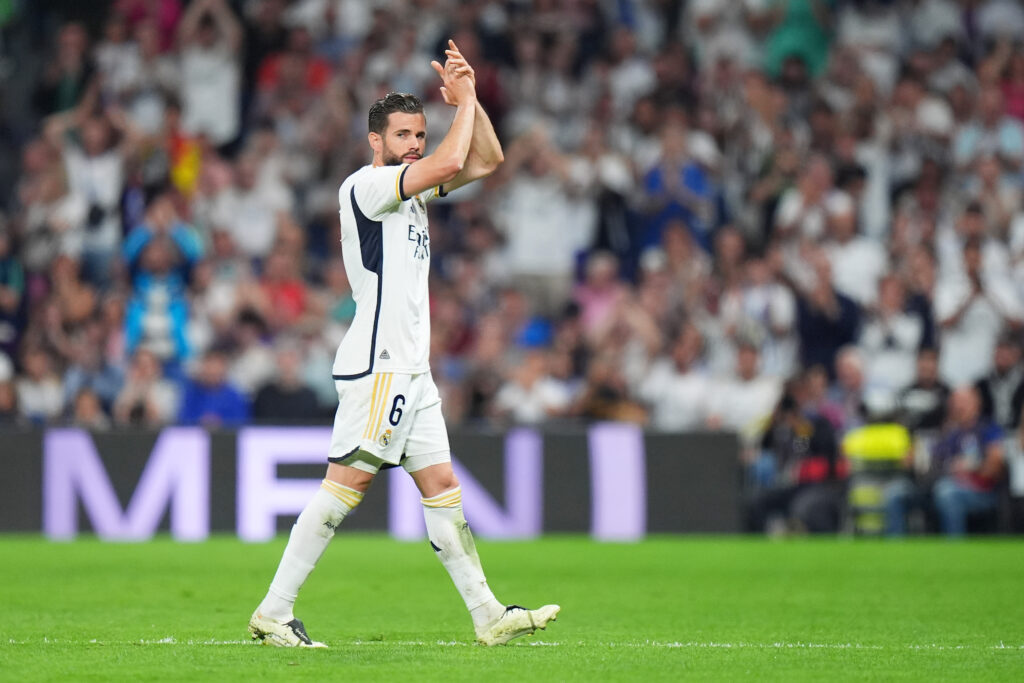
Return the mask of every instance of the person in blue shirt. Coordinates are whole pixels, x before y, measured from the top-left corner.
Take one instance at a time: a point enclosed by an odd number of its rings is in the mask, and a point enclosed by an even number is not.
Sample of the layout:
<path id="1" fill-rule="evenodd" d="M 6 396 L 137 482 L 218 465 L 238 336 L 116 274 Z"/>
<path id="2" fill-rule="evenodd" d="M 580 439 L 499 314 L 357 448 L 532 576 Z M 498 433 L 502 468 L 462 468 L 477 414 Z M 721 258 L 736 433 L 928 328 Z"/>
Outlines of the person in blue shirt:
<path id="1" fill-rule="evenodd" d="M 155 196 L 147 208 L 144 222 L 135 227 L 126 239 L 123 248 L 124 257 L 130 268 L 133 290 L 125 314 L 127 354 L 131 355 L 141 344 L 153 351 L 161 361 L 172 366 L 189 357 L 190 350 L 186 335 L 188 316 L 187 283 L 193 267 L 202 255 L 202 245 L 194 231 L 178 217 L 170 193 Z"/>
<path id="2" fill-rule="evenodd" d="M 713 232 L 724 222 L 724 203 L 714 173 L 719 154 L 712 139 L 704 133 L 689 133 L 682 123 L 667 123 L 662 132 L 663 154 L 660 162 L 644 175 L 643 183 L 650 210 L 643 246 L 652 246 L 660 243 L 665 226 L 673 220 L 682 220 L 698 244 L 707 252 L 711 253 Z"/>
<path id="3" fill-rule="evenodd" d="M 1005 463 L 1004 434 L 1002 428 L 981 416 L 981 399 L 975 386 L 966 385 L 955 390 L 949 398 L 949 424 L 931 451 L 930 468 L 917 488 L 907 480 L 897 480 L 886 490 L 887 531 L 891 534 L 900 535 L 906 531 L 906 514 L 911 507 L 919 506 L 930 497 L 943 532 L 951 536 L 963 536 L 967 530 L 969 516 L 981 513 L 992 513 L 999 505 L 998 485 L 1004 474 Z"/>
<path id="4" fill-rule="evenodd" d="M 194 378 L 184 380 L 178 421 L 183 424 L 198 424 L 211 427 L 226 425 L 240 425 L 249 419 L 249 405 L 242 393 L 227 382 L 227 358 L 222 350 L 214 348 L 206 353 Z"/>

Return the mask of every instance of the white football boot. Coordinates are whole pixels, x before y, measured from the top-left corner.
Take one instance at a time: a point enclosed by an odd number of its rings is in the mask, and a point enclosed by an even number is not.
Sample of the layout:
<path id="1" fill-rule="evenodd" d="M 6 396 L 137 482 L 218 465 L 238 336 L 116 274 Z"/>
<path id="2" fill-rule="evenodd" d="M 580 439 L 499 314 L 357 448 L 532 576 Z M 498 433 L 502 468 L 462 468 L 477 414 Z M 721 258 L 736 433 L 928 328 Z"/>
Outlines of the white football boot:
<path id="1" fill-rule="evenodd" d="M 293 619 L 287 623 L 283 623 L 267 618 L 256 612 L 251 617 L 248 628 L 254 640 L 258 640 L 265 645 L 282 647 L 328 648 L 323 642 L 312 641 L 306 632 L 303 623 L 298 619 Z"/>
<path id="2" fill-rule="evenodd" d="M 555 620 L 560 610 L 560 605 L 546 605 L 535 610 L 531 610 L 517 605 L 509 605 L 501 616 L 494 622 L 477 632 L 477 642 L 487 646 L 502 645 L 517 637 L 534 633 L 536 629 L 545 629 L 548 623 Z"/>

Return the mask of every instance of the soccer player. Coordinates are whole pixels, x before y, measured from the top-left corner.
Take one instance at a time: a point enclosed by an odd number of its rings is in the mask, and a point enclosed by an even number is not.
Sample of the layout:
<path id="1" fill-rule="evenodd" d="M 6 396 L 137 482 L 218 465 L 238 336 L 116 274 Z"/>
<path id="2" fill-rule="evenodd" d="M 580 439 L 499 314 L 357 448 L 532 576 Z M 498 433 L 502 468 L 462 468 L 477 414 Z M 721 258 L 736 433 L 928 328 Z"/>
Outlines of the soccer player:
<path id="1" fill-rule="evenodd" d="M 432 155 L 425 156 L 426 130 L 422 104 L 414 95 L 390 93 L 370 107 L 368 138 L 374 161 L 346 178 L 339 190 L 343 258 L 357 305 L 356 315 L 337 352 L 333 373 L 339 397 L 325 480 L 296 521 L 269 591 L 248 624 L 253 638 L 274 646 L 326 647 L 310 638 L 292 610 L 297 594 L 344 518 L 357 506 L 379 469 L 401 465 L 412 477 L 420 491 L 430 544 L 449 574 L 471 615 L 478 642 L 495 646 L 542 628 L 555 619 L 561 607 L 550 604 L 534 610 L 498 602 L 487 584 L 462 507 L 460 486 L 452 467 L 439 393 L 429 370 L 430 325 L 427 288 L 430 252 L 426 202 L 492 173 L 503 160 L 501 147 L 490 121 L 476 99 L 474 71 L 450 40 L 445 66 L 432 62 L 442 81 L 441 96 L 457 110 L 448 133 Z"/>

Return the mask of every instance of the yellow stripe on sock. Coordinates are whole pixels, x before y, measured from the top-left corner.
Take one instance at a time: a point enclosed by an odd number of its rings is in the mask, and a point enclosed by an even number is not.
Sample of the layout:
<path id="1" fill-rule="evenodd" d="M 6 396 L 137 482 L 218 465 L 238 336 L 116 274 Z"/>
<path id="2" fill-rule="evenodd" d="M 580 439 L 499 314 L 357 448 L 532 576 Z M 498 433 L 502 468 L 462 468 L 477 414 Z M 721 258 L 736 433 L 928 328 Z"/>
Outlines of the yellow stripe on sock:
<path id="1" fill-rule="evenodd" d="M 340 499 L 345 499 L 342 501 L 346 503 L 350 502 L 357 503 L 362 500 L 362 494 L 355 489 L 325 478 L 321 485 L 326 489 L 328 493 Z"/>
<path id="2" fill-rule="evenodd" d="M 361 501 L 363 497 L 362 493 L 333 481 L 324 479 L 321 484 L 322 488 L 335 497 L 350 508 L 355 508 Z"/>
<path id="3" fill-rule="evenodd" d="M 422 504 L 426 507 L 436 508 L 451 507 L 456 507 L 461 505 L 461 486 L 454 489 L 430 498 L 421 498 Z"/>
<path id="4" fill-rule="evenodd" d="M 380 429 L 384 414 L 386 411 L 386 406 L 393 378 L 393 373 L 387 373 L 387 377 L 382 394 L 381 408 L 378 413 L 375 426 L 370 436 L 371 439 L 378 434 Z"/>
<path id="5" fill-rule="evenodd" d="M 363 438 L 370 438 L 370 429 L 373 424 L 377 405 L 378 390 L 381 382 L 381 375 L 377 373 L 374 377 L 374 387 L 372 392 L 370 405 L 371 407 L 367 423 L 363 434 Z"/>

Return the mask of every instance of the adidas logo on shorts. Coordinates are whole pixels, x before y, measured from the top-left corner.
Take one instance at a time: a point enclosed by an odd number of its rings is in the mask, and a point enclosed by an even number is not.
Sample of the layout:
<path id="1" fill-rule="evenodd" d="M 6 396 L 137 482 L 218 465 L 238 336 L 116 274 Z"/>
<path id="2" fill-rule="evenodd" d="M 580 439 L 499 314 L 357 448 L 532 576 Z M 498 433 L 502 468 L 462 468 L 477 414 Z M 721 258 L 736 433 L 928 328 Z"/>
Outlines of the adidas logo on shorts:
<path id="1" fill-rule="evenodd" d="M 379 354 L 378 358 L 382 360 L 389 360 L 390 356 L 387 350 L 385 349 Z"/>

